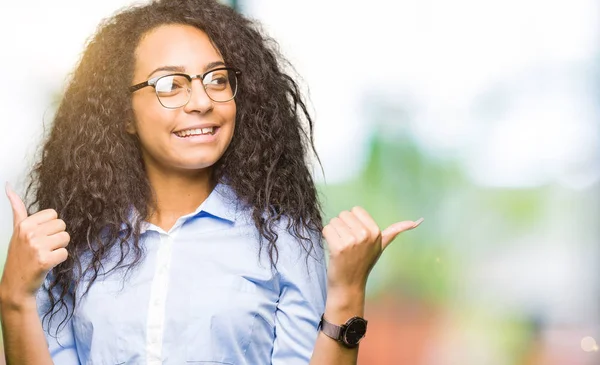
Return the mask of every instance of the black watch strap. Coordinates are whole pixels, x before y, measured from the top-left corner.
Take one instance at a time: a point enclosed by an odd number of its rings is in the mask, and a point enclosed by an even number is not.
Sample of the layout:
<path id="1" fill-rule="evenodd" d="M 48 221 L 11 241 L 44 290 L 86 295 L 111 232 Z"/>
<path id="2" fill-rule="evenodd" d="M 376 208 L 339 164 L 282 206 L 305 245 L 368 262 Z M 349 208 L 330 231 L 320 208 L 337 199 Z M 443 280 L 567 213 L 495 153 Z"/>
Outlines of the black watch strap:
<path id="1" fill-rule="evenodd" d="M 352 317 L 345 323 L 341 327 L 326 321 L 323 315 L 319 324 L 319 327 L 322 332 L 329 337 L 337 341 L 347 348 L 356 348 L 360 342 L 364 337 L 366 332 L 367 322 L 364 318 L 358 317 Z"/>
<path id="2" fill-rule="evenodd" d="M 333 339 L 341 342 L 342 340 L 341 336 L 343 328 L 340 326 L 338 326 L 326 321 L 323 314 L 322 318 L 321 316 L 321 321 L 319 325 L 320 329 L 324 334 Z"/>

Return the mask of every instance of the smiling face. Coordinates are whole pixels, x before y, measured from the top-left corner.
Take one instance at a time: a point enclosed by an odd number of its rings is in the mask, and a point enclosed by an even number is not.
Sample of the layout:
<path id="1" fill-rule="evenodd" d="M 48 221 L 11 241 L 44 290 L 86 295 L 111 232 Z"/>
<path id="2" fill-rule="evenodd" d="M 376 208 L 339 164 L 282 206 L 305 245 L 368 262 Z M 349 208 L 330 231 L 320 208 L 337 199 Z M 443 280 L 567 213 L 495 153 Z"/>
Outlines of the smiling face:
<path id="1" fill-rule="evenodd" d="M 234 100 L 219 103 L 211 100 L 203 86 L 201 78 L 196 78 L 191 81 L 192 89 L 189 101 L 186 105 L 172 109 L 164 107 L 159 100 L 154 87 L 150 86 L 139 89 L 133 93 L 132 103 L 135 122 L 128 127 L 128 132 L 137 134 L 141 143 L 143 157 L 147 168 L 163 171 L 188 173 L 209 168 L 219 160 L 231 142 L 235 125 L 236 107 Z M 193 75 L 199 75 L 224 66 L 224 60 L 204 32 L 192 26 L 175 24 L 157 27 L 146 34 L 140 42 L 136 50 L 136 61 L 132 85 L 144 82 L 153 78 L 178 72 Z M 212 133 L 205 128 L 213 127 Z"/>

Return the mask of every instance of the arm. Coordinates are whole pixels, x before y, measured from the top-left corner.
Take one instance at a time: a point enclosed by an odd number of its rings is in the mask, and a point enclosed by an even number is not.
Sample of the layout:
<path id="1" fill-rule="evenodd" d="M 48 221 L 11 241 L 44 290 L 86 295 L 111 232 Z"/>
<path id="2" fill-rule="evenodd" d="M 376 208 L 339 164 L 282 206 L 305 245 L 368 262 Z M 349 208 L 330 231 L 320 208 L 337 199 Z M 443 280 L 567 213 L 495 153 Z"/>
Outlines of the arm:
<path id="1" fill-rule="evenodd" d="M 417 227 L 420 222 L 407 221 L 396 223 L 382 232 L 366 211 L 359 207 L 354 207 L 351 212 L 345 211 L 324 227 L 323 234 L 327 241 L 330 253 L 330 259 L 327 277 L 328 297 L 325 312 L 325 317 L 329 322 L 340 325 L 355 316 L 364 317 L 365 291 L 368 275 L 383 251 L 399 233 Z M 310 365 L 356 365 L 358 356 L 358 347 L 349 349 L 320 332 L 316 341 Z"/>
<path id="2" fill-rule="evenodd" d="M 354 290 L 348 290 L 336 293 L 329 291 L 324 316 L 329 322 L 340 325 L 346 322 L 350 318 L 355 316 L 364 317 L 365 295 L 364 290 L 358 289 Z M 347 348 L 319 331 L 312 357 L 310 361 L 310 365 L 331 365 L 336 364 L 353 365 L 357 363 L 358 353 L 358 347 L 351 349 Z"/>
<path id="3" fill-rule="evenodd" d="M 48 365 L 53 363 L 37 310 L 36 294 L 50 269 L 67 258 L 66 247 L 70 239 L 65 230 L 65 222 L 58 219 L 56 211 L 49 209 L 41 211 L 29 216 L 24 203 L 7 185 L 6 192 L 12 207 L 14 228 L 0 285 L 0 318 L 2 325 L 6 360 L 8 365 Z M 61 361 L 60 364 L 71 364 L 76 362 L 66 363 Z M 59 333 L 58 339 L 62 339 Z"/>
<path id="4" fill-rule="evenodd" d="M 319 249 L 306 261 L 301 248 L 289 236 L 281 235 L 278 244 L 279 254 L 278 273 L 280 277 L 280 296 L 275 318 L 275 338 L 271 363 L 273 365 L 322 365 L 353 365 L 357 363 L 358 348 L 349 349 L 317 330 L 318 324 L 323 313 L 329 322 L 341 325 L 354 316 L 363 316 L 364 312 L 366 282 L 368 274 L 385 247 L 401 232 L 416 227 L 418 222 L 407 221 L 398 223 L 381 232 L 365 211 L 356 207 L 351 213 L 344 212 L 325 227 L 323 232 L 328 244 L 330 253 L 329 268 L 326 272 L 323 249 Z M 323 289 L 327 286 L 327 296 Z M 313 239 L 316 248 L 317 239 Z"/>
<path id="5" fill-rule="evenodd" d="M 286 233 L 280 233 L 278 243 L 279 257 L 277 268 L 279 279 L 279 300 L 275 316 L 275 337 L 271 361 L 271 365 L 305 365 L 309 362 L 317 336 L 319 320 L 325 309 L 326 287 L 326 264 L 323 249 L 318 246 L 318 236 L 313 241 L 315 249 L 307 259 L 306 253 L 294 239 Z"/>
<path id="6" fill-rule="evenodd" d="M 281 291 L 278 307 L 276 314 L 275 339 L 271 365 L 281 365 L 312 364 L 356 364 L 358 349 L 346 349 L 337 342 L 325 335 L 317 329 L 323 310 L 326 318 L 333 323 L 343 323 L 348 319 L 354 316 L 362 316 L 364 309 L 364 291 L 352 293 L 348 292 L 338 294 L 331 292 L 327 293 L 328 300 L 324 306 L 325 297 L 326 275 L 324 261 L 309 258 L 310 277 L 306 275 L 306 263 L 304 259 L 300 259 L 280 265 Z"/>
<path id="7" fill-rule="evenodd" d="M 57 328 L 64 317 L 64 311 L 59 311 L 52 319 L 48 327 L 48 334 L 44 330 L 41 319 L 49 307 L 48 294 L 46 290 L 39 290 L 36 304 L 36 298 L 18 301 L 10 300 L 4 296 L 0 296 L 0 311 L 2 315 L 2 327 L 7 365 L 18 365 L 22 364 L 49 365 L 53 364 L 80 365 L 75 345 L 72 323 L 72 319 L 70 319 L 60 327 L 60 331 L 56 333 Z"/>
<path id="8" fill-rule="evenodd" d="M 5 298 L 0 298 L 1 303 L 0 307 L 2 323 L 2 328 L 6 361 L 7 365 L 32 364 L 49 365 L 53 364 L 46 342 L 42 326 L 37 311 L 35 297 L 18 303 L 9 301 Z"/>

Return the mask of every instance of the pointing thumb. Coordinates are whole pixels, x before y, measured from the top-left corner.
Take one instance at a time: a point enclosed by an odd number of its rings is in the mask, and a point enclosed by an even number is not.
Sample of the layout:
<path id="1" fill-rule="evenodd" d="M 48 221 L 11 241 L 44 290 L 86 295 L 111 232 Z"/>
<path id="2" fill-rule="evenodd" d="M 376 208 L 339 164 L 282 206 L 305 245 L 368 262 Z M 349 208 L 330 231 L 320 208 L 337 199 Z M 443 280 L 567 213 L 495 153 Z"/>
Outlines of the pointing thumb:
<path id="1" fill-rule="evenodd" d="M 396 223 L 392 225 L 385 229 L 382 233 L 382 251 L 395 239 L 395 237 L 399 234 L 405 231 L 410 230 L 417 227 L 424 220 L 421 218 L 416 221 L 404 221 Z"/>
<path id="2" fill-rule="evenodd" d="M 23 202 L 16 192 L 15 193 L 7 182 L 5 186 L 6 194 L 10 202 L 13 214 L 13 225 L 16 226 L 28 216 L 27 210 Z"/>

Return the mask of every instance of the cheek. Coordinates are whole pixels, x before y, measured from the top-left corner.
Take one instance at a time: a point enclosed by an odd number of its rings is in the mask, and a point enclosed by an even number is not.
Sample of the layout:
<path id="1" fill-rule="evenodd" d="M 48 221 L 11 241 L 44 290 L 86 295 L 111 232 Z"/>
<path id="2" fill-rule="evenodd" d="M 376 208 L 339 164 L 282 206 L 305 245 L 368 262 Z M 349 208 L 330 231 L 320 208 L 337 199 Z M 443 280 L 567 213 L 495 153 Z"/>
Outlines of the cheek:
<path id="1" fill-rule="evenodd" d="M 230 144 L 233 137 L 234 131 L 236 127 L 236 110 L 235 105 L 229 112 L 228 118 L 230 127 L 229 131 L 229 135 L 227 139 L 227 147 Z"/>
<path id="2" fill-rule="evenodd" d="M 235 127 L 236 123 L 237 110 L 236 105 L 235 103 L 231 103 L 233 104 L 227 109 L 226 114 L 227 115 L 226 118 L 230 123 L 232 127 L 232 134 L 233 132 L 233 128 Z"/>
<path id="3" fill-rule="evenodd" d="M 138 134 L 142 140 L 151 135 L 157 133 L 162 130 L 162 127 L 168 125 L 173 116 L 164 108 L 157 103 L 153 103 L 145 101 L 133 101 L 133 112 Z"/>

